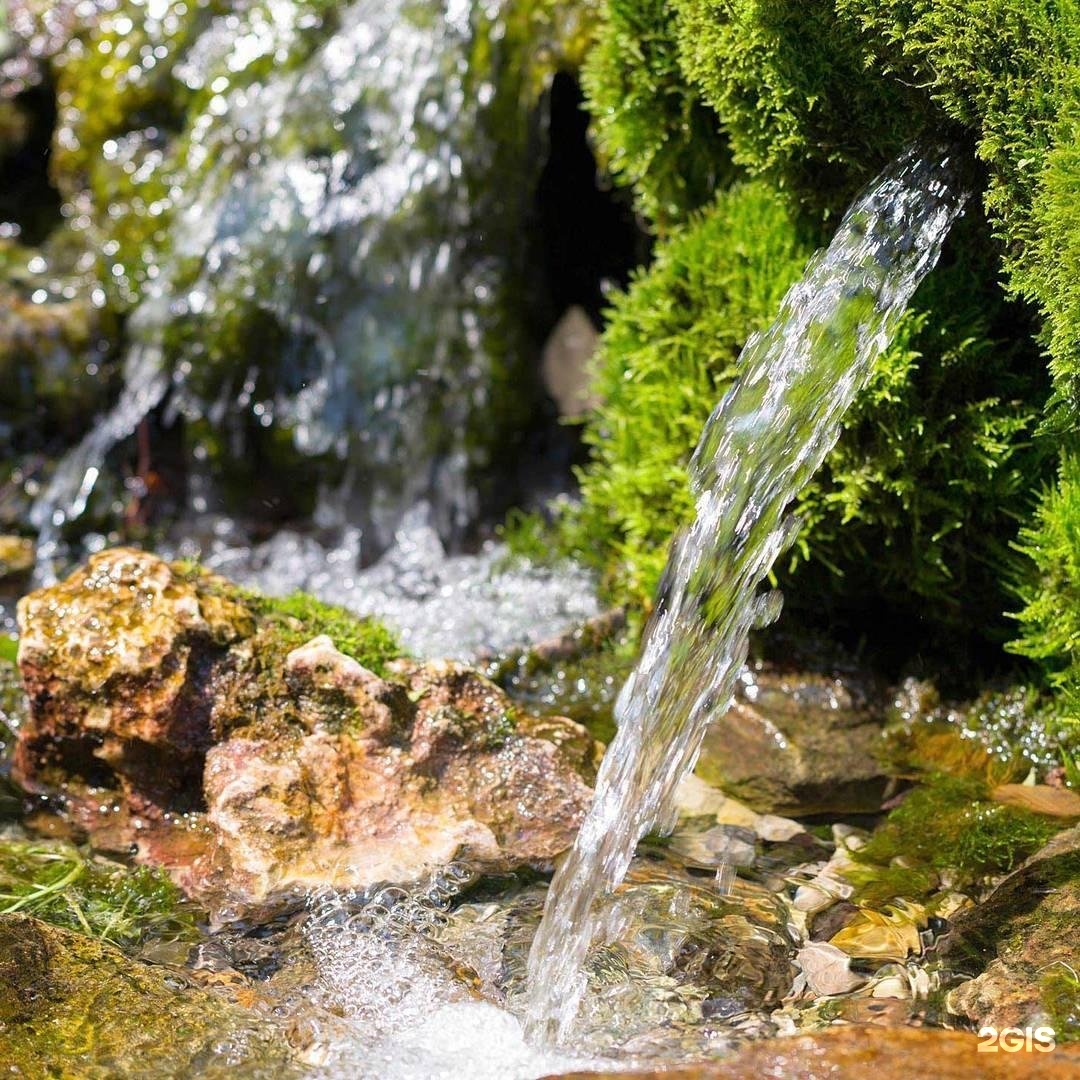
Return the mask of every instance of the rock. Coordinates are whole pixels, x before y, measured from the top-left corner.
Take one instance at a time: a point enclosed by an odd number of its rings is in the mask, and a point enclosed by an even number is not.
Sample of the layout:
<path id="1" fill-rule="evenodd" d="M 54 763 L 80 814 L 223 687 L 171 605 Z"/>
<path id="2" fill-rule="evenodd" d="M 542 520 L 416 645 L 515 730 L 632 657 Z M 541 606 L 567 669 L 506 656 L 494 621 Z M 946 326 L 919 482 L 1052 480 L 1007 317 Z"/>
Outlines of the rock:
<path id="1" fill-rule="evenodd" d="M 24 537 L 9 535 L 0 535 L 0 581 L 6 582 L 10 579 L 23 577 L 33 568 L 35 555 L 34 541 Z"/>
<path id="2" fill-rule="evenodd" d="M 453 860 L 480 868 L 544 867 L 569 844 L 592 794 L 581 774 L 595 769 L 598 749 L 583 728 L 566 719 L 521 716 L 501 690 L 477 672 L 457 663 L 386 662 L 394 646 L 383 630 L 312 601 L 262 601 L 209 574 L 137 551 L 119 549 L 99 554 L 66 581 L 22 600 L 19 661 L 30 702 L 30 717 L 19 730 L 14 775 L 29 793 L 62 797 L 65 811 L 96 846 L 168 868 L 182 887 L 223 914 L 276 905 L 315 883 L 361 887 L 381 881 L 415 881 Z M 319 627 L 330 627 L 348 656 Z"/>
<path id="3" fill-rule="evenodd" d="M 978 976 L 962 984 L 948 996 L 948 1009 L 979 1026 L 1038 1026 L 1055 1020 L 1056 1005 L 1048 996 L 1048 977 L 1057 972 L 1075 974 L 1080 968 L 1080 825 L 1064 831 L 1001 882 L 984 902 L 956 914 L 950 933 L 937 948 L 941 961 L 955 970 Z M 1080 1014 L 1080 1001 L 1073 1001 L 1073 1015 Z"/>
<path id="4" fill-rule="evenodd" d="M 744 675 L 731 708 L 709 726 L 696 770 L 700 777 L 747 803 L 753 810 L 789 815 L 878 811 L 887 780 L 876 756 L 884 719 L 883 712 L 872 707 L 874 692 L 852 683 L 816 674 L 785 674 L 767 666 Z"/>
<path id="5" fill-rule="evenodd" d="M 993 801 L 1016 807 L 1046 816 L 1076 819 L 1080 817 L 1080 793 L 1064 787 L 1045 784 L 1002 784 L 993 789 L 990 796 Z"/>
<path id="6" fill-rule="evenodd" d="M 186 576 L 151 554 L 123 548 L 97 554 L 64 582 L 24 597 L 17 606 L 20 631 L 18 662 L 30 703 L 30 719 L 20 729 L 13 774 L 28 792 L 48 795 L 65 786 L 74 815 L 92 823 L 102 801 L 97 790 L 118 788 L 127 807 L 137 813 L 164 810 L 182 812 L 199 808 L 203 757 L 213 741 L 211 671 L 224 660 L 229 645 L 254 632 L 252 613 L 218 587 L 217 578 Z"/>
<path id="7" fill-rule="evenodd" d="M 805 987 L 816 996 L 829 996 L 847 993 L 858 988 L 866 983 L 868 977 L 851 972 L 851 957 L 831 943 L 823 942 L 810 942 L 798 950 L 796 962 L 801 971 Z M 802 988 L 797 981 L 796 989 Z"/>
<path id="8" fill-rule="evenodd" d="M 829 943 L 854 958 L 875 961 L 887 960 L 904 961 L 909 955 L 922 953 L 920 931 L 926 926 L 926 912 L 921 906 L 899 900 L 882 911 L 876 911 L 868 908 L 860 909 L 844 927 L 832 936 Z"/>
<path id="9" fill-rule="evenodd" d="M 319 638 L 289 656 L 288 677 L 314 730 L 288 742 L 232 738 L 214 746 L 207 755 L 205 777 L 207 817 L 216 834 L 215 858 L 226 865 L 225 880 L 249 902 L 261 902 L 275 894 L 322 884 L 359 888 L 380 881 L 411 882 L 455 860 L 494 871 L 524 864 L 542 866 L 570 845 L 591 793 L 553 742 L 515 733 L 506 697 L 484 678 L 454 662 L 396 667 L 405 684 L 386 683 L 334 649 L 328 638 Z M 340 708 L 344 698 L 352 704 L 351 722 L 346 730 L 332 731 L 320 720 L 327 708 Z"/>
<path id="10" fill-rule="evenodd" d="M 786 1080 L 861 1080 L 870 1075 L 876 1080 L 907 1080 L 921 1072 L 940 1080 L 1026 1080 L 1072 1080 L 1080 1066 L 1080 1048 L 1059 1049 L 1053 1053 L 1038 1052 L 979 1054 L 977 1035 L 965 1032 L 913 1027 L 885 1027 L 855 1024 L 835 1026 L 820 1032 L 767 1040 L 751 1045 L 724 1060 L 653 1070 L 597 1074 L 582 1073 L 564 1074 L 563 1080 L 583 1080 L 584 1076 L 634 1077 L 638 1080 L 744 1080 L 749 1077 L 782 1077 Z"/>
<path id="11" fill-rule="evenodd" d="M 573 305 L 567 309 L 551 332 L 543 348 L 541 370 L 545 388 L 557 405 L 560 416 L 569 419 L 579 418 L 597 406 L 599 400 L 591 391 L 590 363 L 599 343 L 599 334 L 588 315 L 579 305 Z"/>
<path id="12" fill-rule="evenodd" d="M 0 915 L 0 1056 L 9 1075 L 33 1078 L 49 1076 L 99 1080 L 120 1076 L 169 1077 L 192 1075 L 221 1078 L 240 1069 L 247 1078 L 300 1076 L 284 1042 L 266 1022 L 216 994 L 191 987 L 182 975 L 129 959 L 114 947 L 21 914 Z"/>

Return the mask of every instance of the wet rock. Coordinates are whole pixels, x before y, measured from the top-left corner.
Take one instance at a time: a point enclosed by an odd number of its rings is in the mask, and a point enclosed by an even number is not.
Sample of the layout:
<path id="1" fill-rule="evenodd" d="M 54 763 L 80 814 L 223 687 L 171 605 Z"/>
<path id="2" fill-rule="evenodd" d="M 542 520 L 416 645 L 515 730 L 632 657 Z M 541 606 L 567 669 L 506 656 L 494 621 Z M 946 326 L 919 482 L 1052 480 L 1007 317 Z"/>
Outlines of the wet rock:
<path id="1" fill-rule="evenodd" d="M 505 696 L 486 680 L 458 664 L 402 665 L 395 672 L 405 683 L 385 682 L 334 650 L 328 638 L 320 638 L 290 655 L 288 675 L 313 730 L 289 741 L 231 739 L 215 745 L 207 756 L 204 785 L 209 819 L 216 835 L 215 858 L 224 861 L 229 887 L 249 901 L 263 901 L 275 893 L 324 883 L 360 888 L 380 881 L 409 882 L 455 860 L 494 871 L 522 864 L 544 865 L 570 844 L 591 793 L 553 742 L 518 734 Z M 348 712 L 347 726 L 335 731 L 324 720 L 332 710 Z M 563 732 L 576 737 L 569 722 L 564 721 Z"/>
<path id="2" fill-rule="evenodd" d="M 268 1024 L 217 995 L 191 987 L 182 975 L 129 959 L 112 946 L 20 914 L 0 915 L 0 1057 L 10 1074 L 25 1077 L 59 1076 L 93 1080 L 136 1074 L 149 1080 L 184 1075 L 223 1077 L 240 1068 L 246 1078 L 299 1076 L 287 1047 Z"/>
<path id="3" fill-rule="evenodd" d="M 1071 1080 L 1080 1066 L 1080 1050 L 1070 1048 L 1049 1052 L 979 1054 L 976 1034 L 927 1028 L 842 1025 L 819 1032 L 763 1041 L 749 1046 L 725 1060 L 656 1070 L 601 1074 L 607 1077 L 635 1077 L 644 1080 L 740 1080 L 750 1077 L 782 1077 L 794 1080 L 858 1080 L 871 1075 L 877 1080 L 907 1080 L 923 1071 L 939 1080 L 969 1080 L 975 1076 L 988 1080 L 1011 1080 L 1031 1077 L 1049 1080 Z M 598 1074 L 566 1074 L 562 1080 L 574 1080 Z"/>
<path id="4" fill-rule="evenodd" d="M 850 682 L 815 674 L 788 674 L 764 667 L 744 673 L 732 708 L 710 725 L 697 766 L 698 775 L 747 803 L 755 810 L 789 815 L 873 811 L 879 809 L 886 780 L 877 756 L 884 714 L 874 707 L 875 691 Z"/>
<path id="5" fill-rule="evenodd" d="M 950 1010 L 978 1025 L 1029 1027 L 1054 1022 L 1061 1003 L 1051 999 L 1054 975 L 1071 973 L 1074 985 L 1080 966 L 1080 940 L 1076 937 L 1080 923 L 1080 825 L 1064 831 L 1001 882 L 984 902 L 961 912 L 953 920 L 952 931 L 937 949 L 942 961 L 957 971 L 979 975 L 955 989 L 947 998 Z M 1080 987 L 1073 986 L 1072 1014 L 1080 1016 Z"/>
<path id="6" fill-rule="evenodd" d="M 32 569 L 34 561 L 34 544 L 32 540 L 20 536 L 4 535 L 0 537 L 0 582 L 7 583 L 10 579 L 22 578 Z"/>
<path id="7" fill-rule="evenodd" d="M 211 673 L 231 644 L 254 632 L 252 612 L 224 592 L 216 578 L 186 575 L 153 555 L 129 549 L 116 549 L 97 555 L 62 583 L 23 597 L 18 608 L 20 635 L 18 661 L 30 703 L 30 718 L 20 729 L 13 774 L 28 792 L 47 795 L 64 785 L 73 811 L 93 828 L 101 789 L 118 789 L 126 805 L 137 813 L 157 809 L 183 811 L 198 808 L 203 757 L 213 741 Z"/>
<path id="8" fill-rule="evenodd" d="M 804 987 L 816 996 L 829 996 L 847 993 L 862 986 L 867 980 L 867 976 L 854 973 L 851 969 L 851 957 L 836 946 L 826 942 L 814 941 L 806 944 L 797 953 L 796 962 L 802 973 L 802 978 L 796 982 L 796 988 L 800 990 Z"/>
<path id="9" fill-rule="evenodd" d="M 394 644 L 382 629 L 305 598 L 266 602 L 200 570 L 122 548 L 96 556 L 66 581 L 22 600 L 19 661 L 30 701 L 30 716 L 19 732 L 14 775 L 29 793 L 61 797 L 66 814 L 102 849 L 129 852 L 144 862 L 168 867 L 185 890 L 223 912 L 277 904 L 314 883 L 364 886 L 381 881 L 414 881 L 454 859 L 487 869 L 548 865 L 569 844 L 592 793 L 580 773 L 594 770 L 598 749 L 583 728 L 566 719 L 523 717 L 493 683 L 460 663 L 387 662 Z"/>
<path id="10" fill-rule="evenodd" d="M 541 370 L 545 388 L 556 403 L 560 416 L 570 419 L 578 419 L 599 405 L 599 400 L 591 388 L 590 364 L 599 342 L 599 335 L 587 313 L 577 304 L 567 309 L 551 332 L 543 348 Z"/>

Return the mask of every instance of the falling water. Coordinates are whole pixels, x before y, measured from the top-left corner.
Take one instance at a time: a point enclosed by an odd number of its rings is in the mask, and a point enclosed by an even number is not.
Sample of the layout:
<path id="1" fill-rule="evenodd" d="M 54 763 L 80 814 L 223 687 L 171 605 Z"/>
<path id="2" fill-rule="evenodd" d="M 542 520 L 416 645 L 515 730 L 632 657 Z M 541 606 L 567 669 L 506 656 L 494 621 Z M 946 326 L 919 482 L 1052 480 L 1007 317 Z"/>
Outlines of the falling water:
<path id="1" fill-rule="evenodd" d="M 190 39 L 177 57 L 160 17 L 147 13 L 143 33 L 170 56 L 171 74 L 198 103 L 168 154 L 143 131 L 131 131 L 104 144 L 102 165 L 146 178 L 147 191 L 163 189 L 146 214 L 170 213 L 166 242 L 139 288 L 121 398 L 58 466 L 32 513 L 44 547 L 38 578 L 48 580 L 60 530 L 83 513 L 108 454 L 169 391 L 169 415 L 208 423 L 236 459 L 245 456 L 243 417 L 257 426 L 286 426 L 299 453 L 343 458 L 358 484 L 339 500 L 375 550 L 388 545 L 408 508 L 426 499 L 441 535 L 454 535 L 477 510 L 469 482 L 502 418 L 492 389 L 517 360 L 504 294 L 516 264 L 525 185 L 506 182 L 524 166 L 526 138 L 514 121 L 500 120 L 519 86 L 505 71 L 506 4 L 469 0 L 354 0 L 321 21 L 304 14 L 301 4 L 254 4 L 197 19 Z M 118 261 L 112 269 L 131 285 L 135 270 Z"/>
<path id="2" fill-rule="evenodd" d="M 836 443 L 844 413 L 865 383 L 919 282 L 937 261 L 944 238 L 963 203 L 947 152 L 908 152 L 879 176 L 849 210 L 830 246 L 812 258 L 801 280 L 788 291 L 773 326 L 748 340 L 740 359 L 741 375 L 708 420 L 689 469 L 697 513 L 695 523 L 674 541 L 637 667 L 622 690 L 617 707 L 618 731 L 605 756 L 591 810 L 551 885 L 542 924 L 530 951 L 528 1021 L 535 1037 L 566 1041 L 586 989 L 585 959 L 600 927 L 596 903 L 623 881 L 639 839 L 649 830 L 665 825 L 675 784 L 693 767 L 709 720 L 729 707 L 736 676 L 746 657 L 749 631 L 779 615 L 779 594 L 756 591 L 776 559 L 794 537 L 796 526 L 787 507 Z"/>

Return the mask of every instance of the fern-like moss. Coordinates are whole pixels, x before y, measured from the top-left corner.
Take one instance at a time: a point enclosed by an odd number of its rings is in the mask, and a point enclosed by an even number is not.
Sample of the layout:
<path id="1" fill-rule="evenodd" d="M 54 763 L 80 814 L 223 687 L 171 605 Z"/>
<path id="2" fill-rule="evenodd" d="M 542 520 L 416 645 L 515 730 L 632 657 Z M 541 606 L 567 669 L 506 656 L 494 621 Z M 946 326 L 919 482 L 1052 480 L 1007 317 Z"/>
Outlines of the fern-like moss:
<path id="1" fill-rule="evenodd" d="M 647 218 L 662 227 L 678 222 L 710 200 L 720 181 L 730 179 L 726 144 L 716 115 L 684 77 L 679 64 L 675 8 L 664 0 L 610 0 L 604 5 L 596 43 L 589 55 L 582 74 L 594 120 L 594 133 L 605 164 L 615 179 L 634 188 L 639 208 Z"/>
<path id="2" fill-rule="evenodd" d="M 962 627 L 1001 636 L 1006 595 L 1000 583 L 1017 519 L 1028 512 L 1032 479 L 1050 474 L 1050 445 L 1033 438 L 1048 383 L 1029 342 L 1009 335 L 1023 315 L 1006 302 L 994 279 L 995 266 L 977 217 L 956 240 L 951 258 L 926 281 L 891 347 L 878 359 L 871 383 L 847 418 L 841 441 L 797 504 L 805 526 L 789 559 L 778 570 L 796 607 L 862 608 L 885 601 L 935 627 Z M 613 599 L 646 602 L 656 586 L 672 531 L 692 513 L 685 468 L 708 414 L 736 376 L 739 350 L 751 332 L 769 324 L 787 287 L 797 278 L 819 234 L 784 195 L 762 181 L 736 185 L 657 249 L 655 261 L 614 303 L 600 353 L 595 388 L 603 403 L 585 429 L 593 460 L 581 473 L 582 507 L 561 518 L 562 544 L 600 566 Z"/>

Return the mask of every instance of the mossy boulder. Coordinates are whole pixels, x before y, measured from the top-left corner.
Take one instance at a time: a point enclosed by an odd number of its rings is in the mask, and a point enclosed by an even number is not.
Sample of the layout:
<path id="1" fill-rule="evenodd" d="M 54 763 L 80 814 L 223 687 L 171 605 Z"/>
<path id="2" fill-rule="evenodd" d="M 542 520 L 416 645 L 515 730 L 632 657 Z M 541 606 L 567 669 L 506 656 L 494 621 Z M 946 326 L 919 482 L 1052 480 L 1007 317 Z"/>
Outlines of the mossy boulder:
<path id="1" fill-rule="evenodd" d="M 300 1076 L 286 1043 L 266 1021 L 213 993 L 191 987 L 181 975 L 129 959 L 115 947 L 21 914 L 0 915 L 0 1056 L 9 1074 L 31 1080 L 53 1076 L 65 1080 L 104 1080 L 124 1074 L 163 1079 L 184 1075 L 224 1077 L 239 1069 L 252 1078 Z"/>
<path id="2" fill-rule="evenodd" d="M 921 651 L 993 655 L 1007 638 L 1016 527 L 1030 512 L 1033 483 L 1051 476 L 1058 437 L 1041 428 L 1052 383 L 1037 341 L 1050 342 L 1060 418 L 1070 413 L 1068 381 L 1071 225 L 1070 88 L 1077 84 L 1078 13 L 1048 2 L 869 4 L 856 0 L 676 0 L 606 0 L 585 75 L 596 136 L 615 181 L 629 185 L 662 238 L 651 265 L 614 304 L 598 358 L 596 392 L 604 401 L 584 427 L 593 458 L 582 470 L 583 508 L 562 518 L 557 542 L 600 564 L 613 599 L 646 604 L 655 587 L 672 527 L 691 512 L 684 469 L 703 422 L 734 377 L 739 346 L 778 310 L 776 295 L 796 278 L 810 249 L 824 242 L 859 187 L 918 135 L 972 147 L 971 186 L 986 196 L 972 204 L 847 419 L 842 439 L 795 507 L 805 523 L 796 546 L 776 569 L 790 607 L 860 637 L 868 624 L 896 628 L 885 648 L 902 651 L 917 634 Z"/>
<path id="3" fill-rule="evenodd" d="M 982 903 L 959 914 L 939 952 L 943 961 L 955 970 L 978 976 L 955 989 L 949 996 L 949 1009 L 978 1026 L 1013 1027 L 1051 1026 L 1057 1030 L 1059 1041 L 1080 1041 L 1080 945 L 1075 932 L 1080 923 L 1080 826 L 1062 832 L 1005 878 Z"/>
<path id="4" fill-rule="evenodd" d="M 891 345 L 876 361 L 869 384 L 845 419 L 841 440 L 794 505 L 804 524 L 793 550 L 775 569 L 789 604 L 807 617 L 860 628 L 886 604 L 897 625 L 918 623 L 920 635 L 949 643 L 1005 641 L 1011 540 L 1031 501 L 1032 480 L 1053 474 L 1053 443 L 1035 436 L 1049 383 L 1030 342 L 1015 336 L 1019 313 L 998 287 L 985 227 L 976 217 L 960 226 L 945 259 L 920 288 Z M 646 604 L 656 588 L 673 528 L 689 520 L 693 511 L 686 469 L 705 420 L 739 373 L 738 356 L 749 335 L 770 323 L 788 286 L 798 279 L 818 233 L 780 192 L 759 181 L 732 186 L 657 248 L 653 262 L 614 302 L 598 355 L 594 391 L 601 403 L 585 424 L 583 437 L 593 456 L 580 473 L 582 503 L 560 513 L 556 543 L 599 567 L 611 600 Z"/>
<path id="5" fill-rule="evenodd" d="M 379 880 L 412 881 L 455 859 L 482 867 L 545 866 L 569 844 L 592 793 L 580 775 L 595 764 L 595 747 L 585 730 L 567 719 L 521 717 L 498 686 L 461 664 L 409 662 L 383 627 L 303 596 L 273 602 L 188 564 L 172 564 L 132 548 L 100 552 L 65 581 L 21 601 L 19 660 L 30 701 L 30 716 L 19 730 L 14 775 L 28 792 L 58 798 L 68 818 L 95 846 L 167 868 L 183 888 L 224 912 L 286 902 L 304 888 L 323 882 L 360 887 Z"/>

